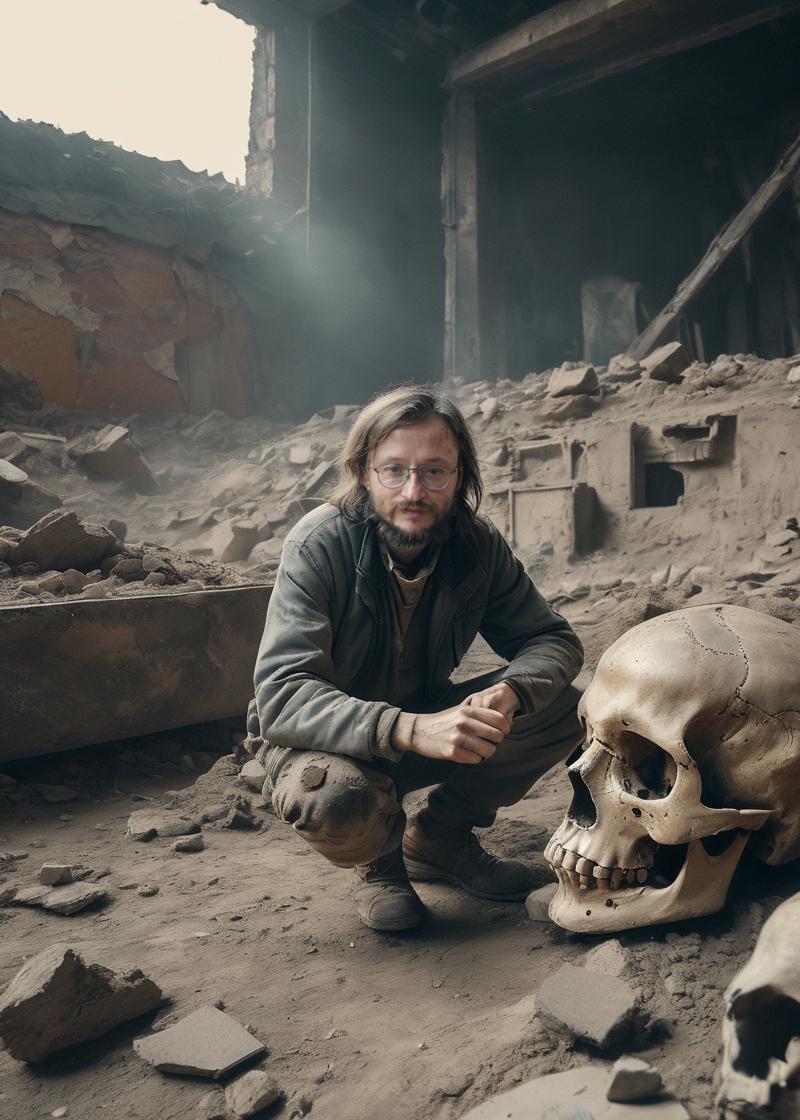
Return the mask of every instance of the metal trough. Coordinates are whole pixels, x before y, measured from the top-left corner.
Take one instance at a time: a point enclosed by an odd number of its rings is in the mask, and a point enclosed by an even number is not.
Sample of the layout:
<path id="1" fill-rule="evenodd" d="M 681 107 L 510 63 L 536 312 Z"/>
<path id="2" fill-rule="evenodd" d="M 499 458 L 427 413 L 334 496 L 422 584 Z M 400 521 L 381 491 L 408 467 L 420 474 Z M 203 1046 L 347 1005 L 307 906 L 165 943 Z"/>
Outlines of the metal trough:
<path id="1" fill-rule="evenodd" d="M 77 600 L 0 608 L 0 762 L 140 735 L 244 713 L 253 693 L 252 674 L 271 589 L 265 585 L 100 600 Z"/>

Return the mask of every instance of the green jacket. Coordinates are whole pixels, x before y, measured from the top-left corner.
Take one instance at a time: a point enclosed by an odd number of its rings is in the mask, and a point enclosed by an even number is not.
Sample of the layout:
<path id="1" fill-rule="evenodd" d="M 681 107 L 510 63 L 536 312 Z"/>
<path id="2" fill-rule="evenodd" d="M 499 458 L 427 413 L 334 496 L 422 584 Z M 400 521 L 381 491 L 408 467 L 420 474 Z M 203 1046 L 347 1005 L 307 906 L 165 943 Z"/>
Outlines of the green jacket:
<path id="1" fill-rule="evenodd" d="M 366 760 L 381 758 L 395 761 L 401 756 L 390 744 L 391 731 L 400 709 L 380 699 L 370 699 L 370 679 L 387 679 L 387 660 L 393 656 L 392 620 L 386 569 L 372 522 L 355 522 L 330 505 L 323 505 L 302 518 L 287 535 L 255 668 L 255 693 L 263 736 L 273 745 L 346 754 Z M 435 710 L 450 688 L 450 677 L 479 631 L 495 652 L 509 662 L 504 678 L 515 687 L 529 713 L 545 709 L 578 674 L 583 660 L 581 643 L 565 619 L 549 608 L 497 529 L 487 520 L 479 516 L 468 531 L 444 544 L 432 575 L 431 627 L 428 646 L 429 710 Z"/>

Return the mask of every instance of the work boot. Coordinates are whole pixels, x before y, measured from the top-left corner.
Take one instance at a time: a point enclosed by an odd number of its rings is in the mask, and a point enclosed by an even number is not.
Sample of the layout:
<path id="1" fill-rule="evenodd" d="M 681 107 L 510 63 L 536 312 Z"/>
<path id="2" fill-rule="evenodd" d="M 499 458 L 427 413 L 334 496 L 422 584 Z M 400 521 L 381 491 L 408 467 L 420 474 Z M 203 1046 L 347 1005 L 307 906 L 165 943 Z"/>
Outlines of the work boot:
<path id="1" fill-rule="evenodd" d="M 372 929 L 389 932 L 411 929 L 420 925 L 424 917 L 424 906 L 411 885 L 403 862 L 401 848 L 376 860 L 369 864 L 356 866 L 354 870 L 353 895 L 358 915 L 362 923 Z"/>
<path id="2" fill-rule="evenodd" d="M 485 850 L 468 824 L 457 829 L 430 822 L 426 815 L 420 814 L 406 828 L 402 848 L 406 868 L 411 878 L 420 881 L 441 880 L 455 884 L 471 895 L 481 898 L 504 902 L 523 901 L 536 885 L 535 873 L 520 861 L 499 859 Z"/>

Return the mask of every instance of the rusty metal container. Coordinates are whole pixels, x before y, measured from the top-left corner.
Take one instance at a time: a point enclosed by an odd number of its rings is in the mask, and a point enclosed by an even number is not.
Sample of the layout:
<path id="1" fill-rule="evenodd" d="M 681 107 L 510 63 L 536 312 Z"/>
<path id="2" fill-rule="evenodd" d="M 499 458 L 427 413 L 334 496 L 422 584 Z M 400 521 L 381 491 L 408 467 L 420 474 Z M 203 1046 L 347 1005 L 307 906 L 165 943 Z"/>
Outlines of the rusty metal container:
<path id="1" fill-rule="evenodd" d="M 242 714 L 253 694 L 252 674 L 271 589 L 268 585 L 249 586 L 112 599 L 37 603 L 0 609 L 0 762 L 79 747 Z"/>

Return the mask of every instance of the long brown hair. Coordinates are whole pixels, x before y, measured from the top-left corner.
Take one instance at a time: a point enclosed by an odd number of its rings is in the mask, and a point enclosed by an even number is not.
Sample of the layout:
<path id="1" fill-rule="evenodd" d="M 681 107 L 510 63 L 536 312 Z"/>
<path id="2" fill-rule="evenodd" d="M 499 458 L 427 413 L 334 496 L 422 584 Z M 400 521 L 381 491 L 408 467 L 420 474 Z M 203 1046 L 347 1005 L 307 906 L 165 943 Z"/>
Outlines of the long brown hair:
<path id="1" fill-rule="evenodd" d="M 367 515 L 367 489 L 362 480 L 367 471 L 369 458 L 379 444 L 399 426 L 420 423 L 432 417 L 439 417 L 446 422 L 457 442 L 462 473 L 462 483 L 457 493 L 453 508 L 456 530 L 461 531 L 470 525 L 481 502 L 483 489 L 473 438 L 462 413 L 450 400 L 429 386 L 405 384 L 376 396 L 361 410 L 353 424 L 339 458 L 340 480 L 330 499 L 344 514 L 354 520 L 363 520 Z"/>

